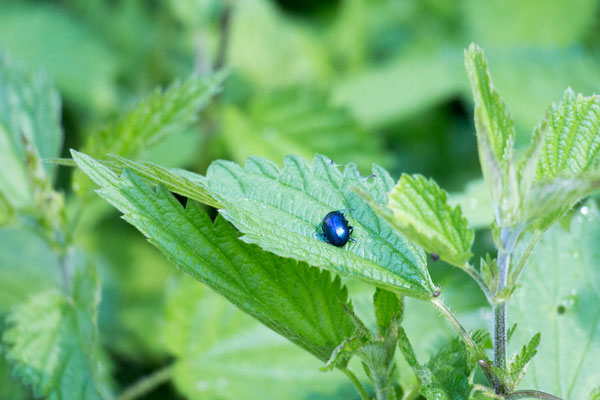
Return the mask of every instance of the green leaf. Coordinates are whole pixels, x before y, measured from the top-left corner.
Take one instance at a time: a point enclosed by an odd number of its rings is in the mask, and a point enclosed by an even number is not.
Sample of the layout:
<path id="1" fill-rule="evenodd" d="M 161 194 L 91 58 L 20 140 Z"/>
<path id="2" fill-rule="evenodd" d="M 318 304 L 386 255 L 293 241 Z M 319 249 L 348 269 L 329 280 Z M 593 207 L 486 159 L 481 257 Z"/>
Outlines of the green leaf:
<path id="1" fill-rule="evenodd" d="M 402 317 L 403 307 L 403 299 L 396 294 L 377 287 L 374 296 L 374 304 L 376 321 L 379 334 L 385 336 L 391 324 L 396 321 L 399 323 Z"/>
<path id="2" fill-rule="evenodd" d="M 525 375 L 527 366 L 536 354 L 540 341 L 541 334 L 537 332 L 532 338 L 527 345 L 524 345 L 520 353 L 515 353 L 509 362 L 509 368 L 511 381 L 512 385 L 509 389 L 512 391 L 518 385 Z"/>
<path id="3" fill-rule="evenodd" d="M 207 205 L 218 208 L 223 206 L 209 195 L 207 188 L 208 184 L 205 177 L 182 169 L 169 169 L 153 163 L 147 162 L 137 162 L 118 156 L 111 155 L 110 159 L 114 162 L 105 164 L 115 171 L 121 171 L 126 168 L 132 171 L 137 175 L 154 184 L 158 185 L 162 185 L 170 191 Z"/>
<path id="4" fill-rule="evenodd" d="M 444 260 L 463 269 L 472 255 L 470 251 L 474 236 L 474 231 L 467 226 L 467 220 L 463 217 L 460 206 L 450 207 L 447 202 L 447 193 L 443 190 L 431 179 L 427 179 L 420 175 L 408 175 L 404 174 L 389 194 L 389 198 L 387 206 L 394 214 L 381 214 L 411 240 L 429 252 L 437 253 Z"/>
<path id="5" fill-rule="evenodd" d="M 431 400 L 447 399 L 450 400 L 468 400 L 473 387 L 472 382 L 472 378 L 475 368 L 475 364 L 472 360 L 464 344 L 460 338 L 455 338 L 449 343 L 442 347 L 438 353 L 431 358 L 427 365 L 427 367 L 431 373 L 431 383 L 422 387 L 421 392 L 426 399 Z"/>
<path id="6" fill-rule="evenodd" d="M 401 121 L 450 99 L 462 90 L 464 77 L 460 58 L 455 51 L 445 49 L 432 51 L 419 48 L 417 51 L 404 52 L 391 59 L 342 78 L 341 82 L 335 88 L 334 97 L 337 102 L 347 106 L 358 119 L 368 127 L 377 127 L 388 126 Z"/>
<path id="7" fill-rule="evenodd" d="M 398 334 L 398 344 L 407 362 L 413 369 L 421 384 L 420 392 L 427 400 L 468 400 L 473 387 L 472 378 L 475 368 L 475 364 L 461 339 L 455 338 L 440 349 L 424 367 L 419 364 L 404 330 L 400 326 Z"/>
<path id="8" fill-rule="evenodd" d="M 15 374 L 34 389 L 36 395 L 58 400 L 106 399 L 111 398 L 105 378 L 104 366 L 100 362 L 97 338 L 96 311 L 99 300 L 99 284 L 95 269 L 88 267 L 77 271 L 73 279 L 71 295 L 67 296 L 56 290 L 50 290 L 39 294 L 13 309 L 8 318 L 9 328 L 3 335 L 3 343 L 6 350 L 6 356 L 13 366 Z"/>
<path id="9" fill-rule="evenodd" d="M 600 154 L 600 96 L 583 97 L 582 95 L 576 95 L 571 89 L 567 89 L 560 104 L 552 104 L 547 117 L 549 129 L 546 135 L 543 150 L 537 167 L 537 180 L 542 181 L 549 181 L 555 178 L 569 178 L 576 177 L 597 167 Z"/>
<path id="10" fill-rule="evenodd" d="M 269 160 L 258 158 L 248 158 L 245 169 L 232 162 L 216 161 L 210 165 L 207 176 L 212 195 L 225 206 L 221 213 L 243 233 L 242 240 L 257 244 L 266 250 L 284 257 L 291 257 L 345 276 L 358 278 L 391 291 L 423 299 L 431 298 L 435 289 L 426 267 L 425 253 L 409 242 L 373 211 L 354 189 L 358 189 L 369 195 L 378 205 L 386 202 L 386 194 L 394 183 L 386 171 L 377 166 L 373 166 L 374 177 L 368 178 L 361 177 L 354 164 L 348 164 L 342 173 L 329 159 L 319 155 L 315 157 L 312 166 L 296 156 L 287 156 L 282 170 Z M 350 242 L 341 249 L 318 239 L 319 227 L 324 216 L 331 210 L 350 209 L 346 214 L 354 229 L 353 236 L 356 242 Z"/>
<path id="11" fill-rule="evenodd" d="M 172 134 L 181 132 L 197 120 L 198 112 L 204 108 L 215 94 L 221 90 L 221 85 L 226 76 L 226 72 L 219 72 L 214 74 L 205 76 L 192 76 L 182 83 L 176 83 L 164 91 L 156 90 L 149 96 L 141 100 L 139 104 L 125 115 L 119 122 L 108 126 L 92 135 L 84 147 L 85 152 L 97 157 L 103 157 L 108 153 L 134 158 L 144 149 Z M 86 189 L 88 184 L 81 181 L 81 175 L 77 176 L 74 184 L 78 191 Z"/>
<path id="12" fill-rule="evenodd" d="M 246 399 L 253 400 L 276 399 L 304 399 L 308 396 L 322 398 L 351 398 L 356 395 L 349 383 L 342 387 L 344 376 L 336 371 L 326 375 L 318 370 L 321 363 L 229 304 L 224 298 L 185 276 L 178 280 L 169 287 L 163 336 L 167 347 L 175 357 L 174 383 L 177 389 L 189 399 Z"/>
<path id="13" fill-rule="evenodd" d="M 30 204 L 33 199 L 33 190 L 28 183 L 32 181 L 26 163 L 26 147 L 23 136 L 34 145 L 41 157 L 58 157 L 62 143 L 62 131 L 60 127 L 60 100 L 58 94 L 46 76 L 39 72 L 32 72 L 20 64 L 15 62 L 5 55 L 0 54 L 0 157 L 2 164 L 0 171 L 0 193 L 7 199 L 8 203 L 16 207 L 22 207 Z M 46 164 L 46 173 L 52 174 L 54 167 Z"/>
<path id="14" fill-rule="evenodd" d="M 475 105 L 475 125 L 477 133 L 478 151 L 483 174 L 491 193 L 497 221 L 500 226 L 513 224 L 519 210 L 519 196 L 517 178 L 514 162 L 514 123 L 503 102 L 493 86 L 487 64 L 481 49 L 472 43 L 465 53 L 465 64 L 472 89 Z"/>
<path id="15" fill-rule="evenodd" d="M 11 400 L 26 400 L 31 398 L 31 395 L 24 385 L 12 376 L 10 365 L 0 352 L 0 387 L 2 390 L 2 399 Z"/>
<path id="16" fill-rule="evenodd" d="M 540 344 L 537 356 L 530 362 L 522 386 L 527 388 L 540 390 L 568 399 L 587 398 L 593 388 L 598 385 L 596 364 L 600 354 L 600 332 L 597 328 L 600 321 L 600 311 L 598 307 L 600 288 L 600 271 L 597 267 L 600 260 L 600 252 L 597 244 L 600 239 L 600 214 L 593 204 L 587 204 L 573 217 L 568 231 L 558 225 L 551 228 L 537 246 L 534 254 L 528 260 L 520 279 L 521 288 L 515 292 L 509 305 L 508 315 L 512 315 L 519 328 L 513 335 L 513 343 L 525 342 L 539 331 L 544 339 Z M 519 251 L 524 251 L 524 245 Z"/>
<path id="17" fill-rule="evenodd" d="M 522 166 L 521 170 L 531 169 L 537 163 L 535 180 L 528 191 L 524 203 L 525 219 L 540 219 L 539 225 L 544 228 L 550 225 L 579 200 L 600 188 L 600 175 L 597 168 L 600 156 L 600 96 L 584 97 L 580 95 L 576 96 L 572 90 L 567 89 L 561 103 L 552 105 L 545 119 L 537 130 L 527 155 L 530 159 L 528 168 Z"/>
<path id="18" fill-rule="evenodd" d="M 330 273 L 289 259 L 284 259 L 262 251 L 258 247 L 241 242 L 235 229 L 221 217 L 214 224 L 195 202 L 190 201 L 186 210 L 162 185 L 155 191 L 127 169 L 120 178 L 102 164 L 83 154 L 73 151 L 73 157 L 81 169 L 102 187 L 98 193 L 122 212 L 125 219 L 137 228 L 162 252 L 181 269 L 198 280 L 206 284 L 240 308 L 272 329 L 310 352 L 323 361 L 328 360 L 335 347 L 354 332 L 354 325 L 342 307 L 350 307 L 347 298 L 347 291 L 338 277 L 332 281 Z"/>
<path id="19" fill-rule="evenodd" d="M 295 154 L 307 159 L 311 158 L 317 153 L 327 154 L 340 163 L 355 162 L 361 170 L 369 169 L 373 159 L 379 159 L 383 165 L 387 159 L 381 156 L 383 152 L 377 144 L 377 138 L 370 134 L 356 122 L 348 110 L 332 105 L 326 94 L 314 89 L 303 87 L 293 87 L 270 92 L 262 96 L 255 96 L 250 104 L 245 109 L 230 108 L 225 111 L 223 133 L 229 150 L 237 162 L 243 162 L 248 156 L 261 156 L 280 163 L 287 154 Z"/>
<path id="20" fill-rule="evenodd" d="M 533 0 L 524 3 L 518 0 L 490 0 L 483 3 L 476 0 L 463 0 L 461 4 L 467 29 L 471 37 L 477 37 L 485 45 L 502 47 L 519 46 L 523 48 L 548 47 L 562 48 L 577 44 L 594 25 L 594 13 L 597 8 L 597 2 L 593 0 L 576 0 L 567 4 L 560 0 Z"/>
<path id="21" fill-rule="evenodd" d="M 592 391 L 590 394 L 590 400 L 600 400 L 600 386 L 592 390 Z"/>
<path id="22" fill-rule="evenodd" d="M 52 251 L 47 241 L 36 232 L 30 229 L 22 227 L 1 227 L 0 232 L 0 314 L 6 312 L 13 306 L 24 301 L 32 295 L 51 288 L 57 288 L 61 285 L 60 266 L 60 260 L 56 253 Z"/>

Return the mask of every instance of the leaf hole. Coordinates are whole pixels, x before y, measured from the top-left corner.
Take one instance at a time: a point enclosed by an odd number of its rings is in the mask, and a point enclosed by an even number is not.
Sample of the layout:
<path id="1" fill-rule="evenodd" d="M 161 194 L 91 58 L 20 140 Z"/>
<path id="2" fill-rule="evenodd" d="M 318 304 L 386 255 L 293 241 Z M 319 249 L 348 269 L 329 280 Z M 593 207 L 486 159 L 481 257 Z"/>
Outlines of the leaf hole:
<path id="1" fill-rule="evenodd" d="M 557 313 L 560 315 L 564 314 L 566 310 L 566 307 L 565 306 L 561 304 L 562 305 L 558 305 L 557 309 Z"/>

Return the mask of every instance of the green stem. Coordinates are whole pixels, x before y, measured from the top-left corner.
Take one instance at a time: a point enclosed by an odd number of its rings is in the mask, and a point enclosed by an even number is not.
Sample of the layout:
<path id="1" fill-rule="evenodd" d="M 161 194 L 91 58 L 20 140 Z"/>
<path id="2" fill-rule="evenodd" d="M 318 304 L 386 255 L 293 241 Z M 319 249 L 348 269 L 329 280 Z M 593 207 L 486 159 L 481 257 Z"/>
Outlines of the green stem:
<path id="1" fill-rule="evenodd" d="M 493 295 L 487 285 L 483 280 L 481 276 L 478 271 L 474 269 L 471 265 L 467 263 L 460 269 L 462 269 L 474 279 L 481 289 L 486 297 L 489 303 L 492 304 L 494 300 L 493 299 Z"/>
<path id="2" fill-rule="evenodd" d="M 352 382 L 359 393 L 361 398 L 361 400 L 370 400 L 369 396 L 363 386 L 359 379 L 356 376 L 350 369 L 347 368 L 342 371 L 349 377 L 349 378 Z"/>
<path id="3" fill-rule="evenodd" d="M 150 392 L 162 384 L 170 380 L 173 372 L 173 365 L 168 365 L 139 380 L 124 390 L 115 400 L 133 400 L 142 396 Z"/>
<path id="4" fill-rule="evenodd" d="M 433 298 L 431 301 L 441 312 L 451 325 L 452 325 L 462 338 L 466 345 L 476 353 L 480 353 L 478 348 L 468 333 L 452 313 L 441 300 L 440 298 Z"/>
<path id="5" fill-rule="evenodd" d="M 533 390 L 522 390 L 520 391 L 516 391 L 512 393 L 505 396 L 505 400 L 513 399 L 517 399 L 530 398 L 548 400 L 563 400 L 558 397 L 544 392 Z"/>

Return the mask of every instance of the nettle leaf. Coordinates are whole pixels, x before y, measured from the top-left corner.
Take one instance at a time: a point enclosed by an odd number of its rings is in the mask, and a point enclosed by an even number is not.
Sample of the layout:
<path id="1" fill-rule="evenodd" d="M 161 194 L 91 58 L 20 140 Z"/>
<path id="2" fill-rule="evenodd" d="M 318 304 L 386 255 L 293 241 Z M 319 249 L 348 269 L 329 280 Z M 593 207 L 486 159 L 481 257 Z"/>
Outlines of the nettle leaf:
<path id="1" fill-rule="evenodd" d="M 537 160 L 535 176 L 536 180 L 533 184 L 525 202 L 524 210 L 529 219 L 541 218 L 541 226 L 546 228 L 579 200 L 600 188 L 600 174 L 597 169 L 600 156 L 600 96 L 583 97 L 582 95 L 575 95 L 571 89 L 567 89 L 561 103 L 552 105 L 542 125 L 543 134 L 534 135 L 540 137 L 532 143 L 531 148 L 536 147 L 542 142 L 541 151 L 536 151 L 536 156 L 530 155 L 530 164 Z"/>
<path id="2" fill-rule="evenodd" d="M 197 120 L 198 112 L 206 106 L 215 94 L 220 92 L 222 83 L 226 76 L 225 72 L 220 72 L 205 76 L 192 76 L 182 83 L 176 83 L 164 91 L 156 90 L 149 96 L 141 100 L 139 104 L 118 122 L 108 126 L 91 136 L 84 147 L 84 151 L 94 156 L 102 157 L 109 153 L 135 158 L 142 150 L 170 135 L 184 130 Z M 77 176 L 74 185 L 80 191 L 85 191 L 88 184 L 81 181 L 81 174 Z"/>
<path id="3" fill-rule="evenodd" d="M 89 156 L 73 151 L 73 157 L 81 169 L 102 187 L 97 193 L 123 213 L 125 219 L 137 228 L 164 254 L 181 269 L 225 297 L 238 307 L 272 329 L 310 352 L 323 361 L 327 361 L 335 347 L 354 332 L 354 326 L 343 306 L 351 308 L 347 297 L 347 291 L 338 277 L 332 281 L 330 273 L 289 259 L 281 258 L 239 241 L 237 231 L 222 218 L 218 217 L 214 224 L 197 203 L 190 201 L 185 209 L 162 185 L 155 190 L 138 177 L 126 169 L 120 177 Z"/>
<path id="4" fill-rule="evenodd" d="M 511 384 L 510 390 L 512 391 L 520 382 L 525 375 L 527 366 L 532 359 L 537 353 L 537 349 L 540 342 L 541 334 L 537 332 L 532 338 L 527 345 L 524 345 L 520 353 L 516 353 L 512 356 L 508 367 L 510 372 Z"/>
<path id="5" fill-rule="evenodd" d="M 352 398 L 354 389 L 340 372 L 325 374 L 319 371 L 320 362 L 236 308 L 225 299 L 187 276 L 181 275 L 179 279 L 169 286 L 163 335 L 166 346 L 175 357 L 173 380 L 175 386 L 185 397 L 193 400 L 228 399 L 247 399 L 252 400 L 275 399 L 305 399 L 308 393 L 319 398 Z"/>
<path id="6" fill-rule="evenodd" d="M 398 333 L 398 344 L 407 362 L 413 369 L 421 384 L 420 392 L 427 400 L 468 400 L 473 387 L 472 379 L 476 366 L 461 339 L 456 337 L 448 343 L 435 354 L 424 367 L 419 364 L 404 330 L 400 327 Z"/>
<path id="7" fill-rule="evenodd" d="M 590 394 L 590 400 L 600 400 L 600 386 L 596 388 L 592 390 L 592 391 Z"/>
<path id="8" fill-rule="evenodd" d="M 521 288 L 514 293 L 507 312 L 520 327 L 513 335 L 513 343 L 524 343 L 539 331 L 543 340 L 539 343 L 538 353 L 529 364 L 522 386 L 550 393 L 566 399 L 587 398 L 593 388 L 598 385 L 597 362 L 600 356 L 600 311 L 598 307 L 600 288 L 600 271 L 597 267 L 600 262 L 600 249 L 597 244 L 600 239 L 600 213 L 593 204 L 585 205 L 572 219 L 569 231 L 558 225 L 550 229 L 537 246 L 534 255 L 530 257 L 520 279 Z M 524 251 L 524 246 L 517 250 Z"/>
<path id="9" fill-rule="evenodd" d="M 405 175 L 401 176 L 400 180 L 388 195 L 389 199 L 387 206 L 394 214 L 381 213 L 389 221 L 411 240 L 429 252 L 437 253 L 444 260 L 463 269 L 472 255 L 470 251 L 474 236 L 473 229 L 468 228 L 467 221 L 462 214 L 460 206 L 450 207 L 447 201 L 447 193 L 432 180 L 419 175 Z"/>
<path id="10" fill-rule="evenodd" d="M 257 158 L 248 158 L 245 169 L 233 162 L 217 161 L 210 165 L 207 176 L 211 193 L 225 208 L 219 212 L 243 233 L 242 240 L 257 244 L 266 250 L 284 257 L 291 257 L 327 269 L 344 276 L 358 278 L 391 291 L 422 299 L 431 299 L 436 288 L 429 277 L 424 252 L 402 236 L 372 210 L 355 189 L 365 192 L 379 204 L 385 204 L 387 194 L 394 182 L 381 167 L 374 166 L 372 178 L 361 177 L 354 164 L 348 164 L 342 173 L 327 157 L 315 156 L 312 166 L 296 156 L 285 157 L 283 170 L 268 160 Z M 346 213 L 349 222 L 354 228 L 352 238 L 356 240 L 340 248 L 324 242 L 317 237 L 323 217 L 331 210 L 349 209 Z"/>
<path id="11" fill-rule="evenodd" d="M 399 322 L 401 321 L 403 310 L 403 298 L 392 292 L 390 292 L 377 287 L 374 296 L 374 304 L 376 321 L 379 334 L 384 336 L 392 323 Z"/>
<path id="12" fill-rule="evenodd" d="M 36 295 L 25 303 L 15 307 L 8 317 L 9 328 L 2 337 L 6 356 L 13 366 L 13 372 L 26 383 L 32 386 L 36 395 L 58 400 L 105 399 L 111 398 L 106 380 L 104 367 L 101 363 L 97 338 L 96 311 L 99 300 L 99 282 L 95 271 L 91 266 L 77 271 L 73 279 L 71 296 L 67 296 L 56 290 L 50 290 Z"/>
<path id="13" fill-rule="evenodd" d="M 465 64 L 472 89 L 475 105 L 475 125 L 477 133 L 478 151 L 483 174 L 491 193 L 497 221 L 501 225 L 511 225 L 518 216 L 519 208 L 519 195 L 517 175 L 514 163 L 514 123 L 502 100 L 494 88 L 483 52 L 477 45 L 471 44 L 465 54 Z"/>
<path id="14" fill-rule="evenodd" d="M 316 90 L 302 87 L 295 87 L 271 92 L 261 97 L 255 97 L 246 109 L 229 108 L 225 111 L 223 132 L 225 140 L 236 161 L 243 162 L 248 156 L 260 156 L 280 163 L 287 154 L 295 154 L 305 158 L 311 158 L 316 153 L 327 154 L 343 163 L 353 161 L 362 169 L 369 169 L 373 159 L 381 159 L 383 151 L 378 148 L 376 138 L 357 123 L 348 110 L 331 104 L 326 94 Z"/>
<path id="15" fill-rule="evenodd" d="M 207 205 L 218 208 L 223 206 L 210 195 L 207 188 L 208 184 L 204 176 L 180 169 L 172 169 L 166 168 L 151 162 L 137 162 L 118 156 L 110 155 L 111 163 L 105 164 L 115 171 L 121 172 L 125 168 L 129 169 L 137 175 L 154 184 L 158 185 L 162 185 L 170 191 Z"/>
<path id="16" fill-rule="evenodd" d="M 0 228 L 0 314 L 7 312 L 13 306 L 23 302 L 32 295 L 51 288 L 60 287 L 61 282 L 59 257 L 52 249 L 48 242 L 37 232 L 29 228 L 4 226 Z"/>
<path id="17" fill-rule="evenodd" d="M 545 144 L 537 167 L 537 180 L 546 181 L 559 177 L 575 177 L 598 166 L 598 158 L 600 154 L 600 96 L 583 97 L 582 95 L 576 95 L 571 89 L 567 89 L 561 103 L 552 105 L 547 116 L 549 129 L 545 137 Z"/>
<path id="18" fill-rule="evenodd" d="M 0 193 L 12 206 L 19 207 L 31 204 L 32 198 L 32 190 L 29 186 L 30 178 L 26 164 L 26 146 L 23 138 L 32 143 L 41 157 L 57 157 L 60 151 L 63 135 L 60 125 L 60 97 L 45 74 L 30 71 L 20 64 L 15 62 L 5 55 L 0 54 L 0 157 L 2 164 L 0 171 Z M 45 165 L 45 172 L 51 174 L 55 167 L 51 165 Z"/>

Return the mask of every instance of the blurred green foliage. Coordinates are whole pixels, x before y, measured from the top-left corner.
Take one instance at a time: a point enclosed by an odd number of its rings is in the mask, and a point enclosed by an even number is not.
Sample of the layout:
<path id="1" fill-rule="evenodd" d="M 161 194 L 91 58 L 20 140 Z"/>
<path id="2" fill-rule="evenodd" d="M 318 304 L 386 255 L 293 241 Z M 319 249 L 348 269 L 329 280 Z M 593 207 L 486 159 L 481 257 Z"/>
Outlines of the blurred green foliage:
<path id="1" fill-rule="evenodd" d="M 461 203 L 470 223 L 479 228 L 490 223 L 489 201 L 481 187 L 472 117 L 472 103 L 461 52 L 472 40 L 485 47 L 497 89 L 509 107 L 515 121 L 517 146 L 523 148 L 551 102 L 558 102 L 566 86 L 587 95 L 600 91 L 600 29 L 598 0 L 488 0 L 324 0 L 157 0 L 150 2 L 119 0 L 5 0 L 0 3 L 0 52 L 32 85 L 15 87 L 7 69 L 0 72 L 0 333 L 9 308 L 61 283 L 56 246 L 38 220 L 40 208 L 26 162 L 30 161 L 20 135 L 36 143 L 40 157 L 68 156 L 68 148 L 82 148 L 111 121 L 117 121 L 141 98 L 192 74 L 212 72 L 221 51 L 230 75 L 219 98 L 205 110 L 199 122 L 173 133 L 139 154 L 139 159 L 204 172 L 211 161 L 221 158 L 242 162 L 248 155 L 261 155 L 281 164 L 284 156 L 292 152 L 309 159 L 321 152 L 340 164 L 355 162 L 363 173 L 376 161 L 397 176 L 402 172 L 419 172 L 457 193 L 450 200 Z M 301 389 L 307 398 L 347 398 L 355 395 L 345 381 L 315 372 L 319 364 L 262 328 L 208 290 L 190 287 L 189 283 L 110 208 L 92 198 L 79 207 L 71 186 L 71 170 L 43 165 L 54 186 L 65 192 L 70 233 L 76 246 L 91 254 L 102 283 L 102 300 L 98 313 L 99 339 L 114 370 L 115 387 L 122 388 L 151 371 L 169 363 L 170 357 L 191 351 L 204 357 L 187 361 L 198 374 L 208 374 L 217 386 L 199 386 L 198 375 L 178 375 L 180 393 L 191 398 L 234 398 L 245 390 L 244 380 L 269 379 L 269 398 L 285 398 Z M 407 300 L 405 325 L 419 358 L 426 361 L 450 335 L 427 306 Z M 461 290 L 476 290 L 463 274 L 440 263 L 432 268 L 433 281 L 449 288 L 449 300 L 469 329 L 483 328 L 487 322 L 482 295 L 466 299 L 452 294 Z M 26 390 L 10 379 L 4 360 L 0 357 L 0 399 L 28 399 Z M 194 316 L 213 309 L 209 329 L 193 326 L 192 315 L 173 315 L 178 302 L 189 302 Z M 372 306 L 366 290 L 351 290 L 357 312 L 367 321 Z M 477 257 L 489 250 L 491 238 L 477 232 L 474 249 Z M 173 388 L 163 387 L 148 399 L 178 396 Z M 218 380 L 221 373 L 238 377 L 239 386 Z M 193 364 L 218 358 L 219 370 Z M 237 354 L 221 353 L 231 341 L 242 350 Z M 252 343 L 239 331 L 250 328 L 259 339 Z M 255 363 L 260 356 L 269 357 L 270 370 Z M 273 375 L 252 376 L 253 368 Z M 414 378 L 400 370 L 401 382 Z M 231 371 L 234 366 L 246 362 L 246 369 Z M 4 111 L 25 109 L 23 116 Z"/>

